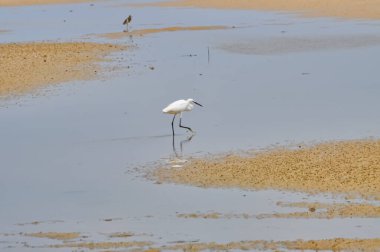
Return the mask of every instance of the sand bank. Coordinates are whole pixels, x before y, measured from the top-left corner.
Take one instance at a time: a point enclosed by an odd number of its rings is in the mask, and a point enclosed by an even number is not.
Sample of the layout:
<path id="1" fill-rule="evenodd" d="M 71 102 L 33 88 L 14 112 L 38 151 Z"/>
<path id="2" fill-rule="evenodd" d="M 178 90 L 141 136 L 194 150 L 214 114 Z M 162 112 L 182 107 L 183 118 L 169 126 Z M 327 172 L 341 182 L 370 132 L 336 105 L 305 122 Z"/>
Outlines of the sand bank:
<path id="1" fill-rule="evenodd" d="M 236 187 L 246 189 L 270 189 L 299 191 L 311 193 L 340 193 L 349 195 L 353 197 L 362 197 L 380 200 L 380 140 L 359 140 L 357 141 L 348 141 L 324 143 L 309 147 L 300 146 L 295 149 L 283 148 L 257 152 L 249 156 L 229 155 L 220 158 L 200 159 L 192 160 L 180 168 L 170 167 L 161 167 L 152 172 L 152 177 L 160 182 L 170 182 L 193 185 L 203 187 Z"/>
<path id="2" fill-rule="evenodd" d="M 161 246 L 149 241 L 120 241 L 116 242 L 110 241 L 88 242 L 80 241 L 76 242 L 68 241 L 72 239 L 80 238 L 79 233 L 40 233 L 44 235 L 39 236 L 37 232 L 36 238 L 48 238 L 62 240 L 62 242 L 57 244 L 39 246 L 39 248 L 59 248 L 82 249 L 98 250 L 101 249 L 127 249 L 134 251 L 203 251 L 208 250 L 216 251 L 239 250 L 269 250 L 276 251 L 285 249 L 294 250 L 311 250 L 356 251 L 379 251 L 380 247 L 380 238 L 370 239 L 357 239 L 335 238 L 323 240 L 292 240 L 278 241 L 256 240 L 239 241 L 226 243 L 220 243 L 212 242 L 208 243 L 198 242 L 179 242 Z M 28 245 L 32 248 L 37 248 L 32 246 Z M 69 236 L 66 239 L 66 234 Z"/>
<path id="3" fill-rule="evenodd" d="M 133 30 L 129 32 L 120 32 L 101 34 L 97 35 L 97 36 L 106 38 L 111 39 L 119 39 L 124 37 L 133 36 L 142 36 L 157 33 L 167 32 L 186 31 L 192 31 L 211 30 L 226 29 L 229 27 L 223 26 L 193 26 L 183 27 L 177 26 L 179 27 L 172 27 L 156 28 Z"/>
<path id="4" fill-rule="evenodd" d="M 306 16 L 327 16 L 344 18 L 367 19 L 380 19 L 380 0 L 286 0 L 273 0 L 269 1 L 263 0 L 210 0 L 206 1 L 202 0 L 180 0 L 174 1 L 174 0 L 148 4 L 151 6 L 172 7 L 192 7 L 207 8 L 230 9 L 254 10 L 275 11 L 279 11 L 300 12 Z"/>
<path id="5" fill-rule="evenodd" d="M 28 43 L 0 44 L 0 74 L 0 96 L 24 93 L 46 85 L 75 80 L 85 80 L 95 78 L 102 69 L 97 63 L 105 61 L 104 57 L 113 52 L 125 49 L 125 47 L 108 44 L 86 43 L 74 42 L 72 43 Z"/>
<path id="6" fill-rule="evenodd" d="M 286 203 L 279 202 L 278 205 L 282 207 L 295 208 L 304 208 L 304 211 L 281 213 L 264 213 L 260 214 L 242 213 L 225 213 L 225 214 L 216 212 L 198 213 L 185 213 L 177 214 L 177 217 L 182 218 L 209 219 L 234 219 L 232 218 L 242 219 L 257 218 L 255 219 L 274 218 L 314 218 L 321 219 L 344 218 L 380 218 L 380 206 L 376 206 L 368 204 L 330 204 L 315 202 L 312 203 L 308 202 Z"/>
<path id="7" fill-rule="evenodd" d="M 283 249 L 296 250 L 311 250 L 316 251 L 320 250 L 339 251 L 379 251 L 380 247 L 380 239 L 353 239 L 335 238 L 337 239 L 319 240 L 315 240 L 277 241 L 269 241 L 259 240 L 235 242 L 225 243 L 226 244 L 210 242 L 212 243 L 191 243 L 177 244 L 161 247 L 162 251 L 171 251 L 175 250 L 186 251 L 217 251 L 240 250 L 263 250 L 282 251 Z"/>
<path id="8" fill-rule="evenodd" d="M 176 242 L 165 245 L 159 245 L 149 241 L 108 241 L 88 242 L 78 239 L 82 237 L 79 233 L 34 233 L 33 237 L 42 238 L 48 238 L 61 240 L 59 244 L 43 245 L 37 248 L 58 248 L 83 249 L 89 249 L 93 250 L 106 249 L 128 249 L 134 251 L 201 251 L 210 250 L 214 251 L 241 250 L 269 250 L 276 251 L 285 249 L 294 250 L 323 250 L 346 251 L 379 251 L 380 247 L 380 238 L 370 239 L 356 239 L 334 238 L 323 240 L 290 240 L 278 241 L 256 240 L 239 241 L 227 243 L 220 243 L 212 242 L 208 243 L 200 242 Z M 79 241 L 68 241 L 76 238 Z M 12 236 L 18 234 L 6 234 Z M 91 239 L 87 235 L 85 239 Z M 32 246 L 28 245 L 32 248 L 36 248 Z"/>
<path id="9" fill-rule="evenodd" d="M 53 4 L 59 4 L 72 3 L 89 2 L 94 0 L 0 0 L 0 6 L 15 6 L 34 5 Z"/>
<path id="10" fill-rule="evenodd" d="M 305 202 L 287 203 L 279 202 L 278 205 L 282 207 L 293 208 L 304 208 L 304 211 L 300 211 L 288 213 L 261 214 L 256 217 L 258 218 L 315 218 L 321 219 L 344 218 L 380 218 L 380 206 L 378 206 L 367 204 L 346 204 L 340 203 L 331 204 L 315 202 Z"/>
<path id="11" fill-rule="evenodd" d="M 80 233 L 72 232 L 67 233 L 51 232 L 40 232 L 36 233 L 28 233 L 24 235 L 34 237 L 41 238 L 45 238 L 61 240 L 70 240 L 75 239 L 80 237 Z"/>
<path id="12" fill-rule="evenodd" d="M 53 245 L 52 245 L 48 247 L 55 248 L 66 248 L 85 249 L 108 249 L 127 248 L 131 248 L 133 247 L 140 248 L 151 245 L 153 244 L 151 242 L 141 241 L 131 241 L 129 242 L 87 242 L 69 243 L 69 242 L 61 244 Z"/>
<path id="13" fill-rule="evenodd" d="M 282 207 L 301 208 L 305 208 L 307 215 L 304 217 L 321 218 L 350 217 L 365 217 L 376 218 L 380 217 L 380 206 L 378 206 L 367 204 L 360 204 L 352 203 L 348 204 L 344 203 L 337 203 L 331 204 L 315 202 L 295 202 L 289 203 L 283 202 L 279 202 L 276 204 Z M 294 215 L 296 217 L 298 216 L 303 217 L 302 211 L 299 216 L 296 212 Z"/>

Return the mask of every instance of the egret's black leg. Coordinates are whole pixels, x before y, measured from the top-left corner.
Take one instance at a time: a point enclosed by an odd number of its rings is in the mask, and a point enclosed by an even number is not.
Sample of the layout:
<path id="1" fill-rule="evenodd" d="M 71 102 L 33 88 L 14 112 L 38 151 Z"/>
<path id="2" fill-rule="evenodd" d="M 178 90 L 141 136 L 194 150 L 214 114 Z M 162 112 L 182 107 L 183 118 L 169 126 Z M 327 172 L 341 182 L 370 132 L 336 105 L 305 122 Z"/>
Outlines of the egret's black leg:
<path id="1" fill-rule="evenodd" d="M 178 158 L 179 156 L 176 149 L 175 144 L 175 135 L 173 135 L 172 138 L 172 145 L 173 151 L 176 157 Z"/>
<path id="2" fill-rule="evenodd" d="M 180 118 L 180 120 L 179 127 L 188 129 L 189 130 L 192 132 L 194 131 L 189 127 L 183 126 L 181 124 L 181 119 L 183 118 Z"/>
<path id="3" fill-rule="evenodd" d="M 177 114 L 175 114 L 172 121 L 171 126 L 172 124 L 172 130 L 173 138 L 175 134 L 174 131 L 174 122 L 176 115 Z M 174 137 L 173 140 L 174 142 Z"/>

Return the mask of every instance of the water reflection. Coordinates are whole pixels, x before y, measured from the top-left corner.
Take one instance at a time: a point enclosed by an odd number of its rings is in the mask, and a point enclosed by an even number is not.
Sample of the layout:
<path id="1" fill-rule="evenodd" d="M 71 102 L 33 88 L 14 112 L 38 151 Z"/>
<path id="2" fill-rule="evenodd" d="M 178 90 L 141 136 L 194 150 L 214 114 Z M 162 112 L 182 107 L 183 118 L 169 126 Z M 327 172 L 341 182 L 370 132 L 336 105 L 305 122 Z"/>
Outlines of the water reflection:
<path id="1" fill-rule="evenodd" d="M 180 148 L 179 153 L 176 146 L 177 146 L 177 143 L 175 135 L 172 136 L 172 145 L 174 157 L 170 158 L 170 161 L 169 161 L 172 167 L 182 167 L 184 163 L 186 163 L 188 160 L 184 158 L 183 157 L 183 146 L 190 142 L 193 138 L 196 135 L 194 134 L 191 135 L 186 137 L 186 138 L 179 141 L 179 148 Z"/>

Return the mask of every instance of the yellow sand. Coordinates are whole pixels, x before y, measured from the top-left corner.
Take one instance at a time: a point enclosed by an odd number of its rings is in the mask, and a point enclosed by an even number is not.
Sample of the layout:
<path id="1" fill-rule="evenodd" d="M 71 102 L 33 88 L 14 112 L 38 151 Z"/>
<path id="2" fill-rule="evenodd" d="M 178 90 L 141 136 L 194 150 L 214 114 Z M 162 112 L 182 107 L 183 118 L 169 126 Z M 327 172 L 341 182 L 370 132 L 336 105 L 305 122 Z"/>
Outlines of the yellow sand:
<path id="1" fill-rule="evenodd" d="M 256 240 L 250 241 L 232 242 L 223 244 L 214 242 L 208 243 L 187 243 L 164 246 L 160 248 L 164 251 L 171 251 L 175 250 L 186 251 L 217 251 L 240 250 L 263 250 L 282 251 L 283 249 L 296 250 L 311 250 L 316 251 L 320 250 L 337 251 L 371 251 L 375 252 L 380 250 L 380 239 L 356 239 L 334 238 L 336 239 L 320 240 L 311 240 L 281 241 L 272 241 Z"/>
<path id="2" fill-rule="evenodd" d="M 112 52 L 123 50 L 125 47 L 108 44 L 74 42 L 70 43 L 24 43 L 0 44 L 0 96 L 24 93 L 49 84 L 58 83 L 75 80 L 85 80 L 97 77 L 101 69 L 97 63 L 105 60 L 105 56 Z"/>
<path id="3" fill-rule="evenodd" d="M 0 6 L 14 6 L 33 5 L 52 4 L 57 4 L 72 3 L 76 3 L 94 1 L 92 0 L 0 0 Z"/>
<path id="4" fill-rule="evenodd" d="M 301 12 L 305 15 L 314 16 L 328 16 L 345 18 L 366 19 L 380 19 L 380 0 L 270 0 L 272 1 L 264 0 L 206 0 L 208 1 L 200 0 L 173 0 L 147 4 L 152 6 L 173 7 L 192 7 L 207 8 L 230 9 L 257 10 L 274 11 L 278 11 Z"/>
<path id="5" fill-rule="evenodd" d="M 353 239 L 335 238 L 337 239 L 319 240 L 315 240 L 305 241 L 301 240 L 297 241 L 287 241 L 282 243 L 287 249 L 308 250 L 317 250 L 346 251 L 380 251 L 380 239 L 376 238 L 377 239 Z"/>
<path id="6" fill-rule="evenodd" d="M 95 250 L 104 249 L 136 249 L 137 251 L 141 251 L 147 249 L 146 251 L 173 251 L 177 250 L 188 251 L 198 251 L 211 250 L 215 251 L 238 250 L 271 250 L 276 251 L 285 249 L 296 250 L 323 250 L 346 251 L 380 251 L 380 238 L 370 239 L 356 239 L 334 238 L 323 240 L 300 240 L 278 241 L 255 240 L 241 241 L 226 243 L 214 243 L 216 242 L 204 243 L 193 242 L 185 243 L 176 243 L 168 245 L 160 246 L 155 247 L 153 242 L 146 241 L 100 242 L 73 242 L 67 241 L 72 239 L 79 238 L 79 233 L 58 233 L 50 232 L 48 233 L 39 233 L 25 234 L 35 237 L 49 238 L 63 240 L 61 244 L 48 245 L 45 247 L 56 248 L 87 249 Z"/>
<path id="7" fill-rule="evenodd" d="M 79 238 L 80 234 L 81 233 L 71 232 L 67 233 L 51 232 L 40 232 L 38 233 L 28 233 L 24 235 L 28 236 L 42 238 L 56 239 L 59 240 L 70 240 L 74 239 Z"/>
<path id="8" fill-rule="evenodd" d="M 376 206 L 368 204 L 337 204 L 339 203 L 332 204 L 320 203 L 316 202 L 312 203 L 307 202 L 285 203 L 279 202 L 278 205 L 284 207 L 290 207 L 305 208 L 307 211 L 289 213 L 285 213 L 263 214 L 256 216 L 259 218 L 318 218 L 322 219 L 341 218 L 380 218 L 380 206 Z"/>
<path id="9" fill-rule="evenodd" d="M 255 218 L 259 219 L 268 218 L 316 218 L 321 219 L 344 218 L 380 218 L 380 206 L 376 206 L 368 204 L 330 204 L 314 202 L 314 203 L 305 202 L 289 203 L 285 203 L 279 202 L 278 205 L 282 207 L 300 208 L 304 208 L 304 210 L 295 212 L 285 213 L 265 213 L 259 214 L 241 213 L 243 214 L 235 213 L 225 213 L 225 214 L 216 212 L 198 213 L 185 213 L 177 214 L 177 217 L 182 218 L 218 219 L 222 218 L 227 219 L 237 218 L 242 219 Z"/>
<path id="10" fill-rule="evenodd" d="M 85 248 L 90 249 L 109 249 L 114 248 L 112 249 L 120 248 L 143 247 L 148 246 L 152 244 L 151 242 L 139 241 L 132 241 L 130 242 L 88 242 L 70 243 L 66 243 L 54 245 L 49 246 L 49 247 L 56 248 L 72 248 L 81 249 Z"/>
<path id="11" fill-rule="evenodd" d="M 211 212 L 209 213 L 191 213 L 187 214 L 185 213 L 177 214 L 177 217 L 180 218 L 194 218 L 209 219 L 213 219 L 228 218 L 232 218 L 233 216 L 228 215 L 224 215 L 220 213 L 215 212 Z"/>
<path id="12" fill-rule="evenodd" d="M 305 147 L 294 149 L 278 149 L 260 152 L 250 156 L 229 155 L 224 157 L 212 159 L 196 159 L 189 162 L 183 167 L 179 168 L 163 167 L 154 170 L 152 176 L 160 182 L 171 182 L 206 187 L 237 187 L 247 189 L 272 189 L 301 191 L 311 193 L 327 192 L 348 194 L 355 197 L 359 196 L 367 198 L 380 199 L 380 140 L 363 140 L 361 141 L 349 141 L 325 143 L 310 147 Z"/>
<path id="13" fill-rule="evenodd" d="M 192 26 L 182 27 L 178 26 L 180 27 L 172 27 L 156 28 L 133 30 L 129 32 L 120 32 L 101 34 L 97 36 L 102 37 L 103 37 L 111 39 L 119 39 L 124 37 L 133 36 L 142 36 L 155 33 L 167 32 L 184 31 L 190 31 L 211 30 L 226 29 L 229 27 L 223 26 Z"/>

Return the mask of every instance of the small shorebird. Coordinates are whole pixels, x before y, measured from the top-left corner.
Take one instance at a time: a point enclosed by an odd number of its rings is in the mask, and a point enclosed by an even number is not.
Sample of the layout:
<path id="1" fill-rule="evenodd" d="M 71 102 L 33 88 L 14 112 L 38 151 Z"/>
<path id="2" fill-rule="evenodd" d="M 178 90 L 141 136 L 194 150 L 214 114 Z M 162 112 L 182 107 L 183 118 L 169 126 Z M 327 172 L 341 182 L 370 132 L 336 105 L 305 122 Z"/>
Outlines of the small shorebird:
<path id="1" fill-rule="evenodd" d="M 179 127 L 188 129 L 189 130 L 192 132 L 194 131 L 189 127 L 184 126 L 181 124 L 182 114 L 182 113 L 186 111 L 190 111 L 194 108 L 194 104 L 203 107 L 202 105 L 193 100 L 193 99 L 190 98 L 186 100 L 178 100 L 173 102 L 166 107 L 162 110 L 165 113 L 170 114 L 174 114 L 174 116 L 172 122 L 172 132 L 174 137 L 174 121 L 177 114 L 181 114 L 180 115 Z"/>
<path id="2" fill-rule="evenodd" d="M 123 31 L 125 32 L 129 32 L 129 27 L 128 26 L 129 24 L 132 20 L 132 16 L 130 15 L 124 20 L 123 25 L 126 25 L 126 30 Z"/>

